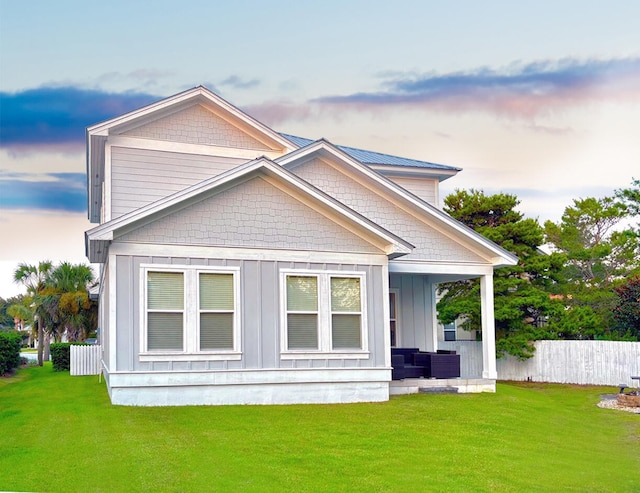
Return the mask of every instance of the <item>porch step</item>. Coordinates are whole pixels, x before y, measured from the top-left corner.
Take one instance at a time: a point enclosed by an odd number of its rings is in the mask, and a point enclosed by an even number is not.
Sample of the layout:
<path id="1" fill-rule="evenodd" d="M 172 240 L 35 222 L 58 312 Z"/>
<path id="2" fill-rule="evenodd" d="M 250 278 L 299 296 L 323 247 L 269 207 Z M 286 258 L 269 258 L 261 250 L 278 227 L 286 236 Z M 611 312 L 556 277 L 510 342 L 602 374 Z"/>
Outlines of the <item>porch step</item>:
<path id="1" fill-rule="evenodd" d="M 457 387 L 447 386 L 441 387 L 420 387 L 418 390 L 419 393 L 434 394 L 449 394 L 458 393 L 459 391 Z"/>

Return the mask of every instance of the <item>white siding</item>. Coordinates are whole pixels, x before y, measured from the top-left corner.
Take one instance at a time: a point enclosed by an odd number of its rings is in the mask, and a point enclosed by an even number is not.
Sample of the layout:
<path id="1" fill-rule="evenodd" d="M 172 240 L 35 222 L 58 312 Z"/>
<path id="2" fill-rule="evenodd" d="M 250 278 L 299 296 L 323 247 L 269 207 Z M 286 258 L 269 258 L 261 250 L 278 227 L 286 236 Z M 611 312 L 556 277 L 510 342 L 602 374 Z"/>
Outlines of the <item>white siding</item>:
<path id="1" fill-rule="evenodd" d="M 431 178 L 418 178 L 406 177 L 388 176 L 388 178 L 394 182 L 420 198 L 426 202 L 438 208 L 438 193 L 437 193 L 439 184 L 438 180 Z"/>
<path id="2" fill-rule="evenodd" d="M 112 219 L 143 206 L 242 164 L 247 160 L 224 157 L 198 155 L 117 147 L 113 147 L 111 153 L 111 183 Z"/>

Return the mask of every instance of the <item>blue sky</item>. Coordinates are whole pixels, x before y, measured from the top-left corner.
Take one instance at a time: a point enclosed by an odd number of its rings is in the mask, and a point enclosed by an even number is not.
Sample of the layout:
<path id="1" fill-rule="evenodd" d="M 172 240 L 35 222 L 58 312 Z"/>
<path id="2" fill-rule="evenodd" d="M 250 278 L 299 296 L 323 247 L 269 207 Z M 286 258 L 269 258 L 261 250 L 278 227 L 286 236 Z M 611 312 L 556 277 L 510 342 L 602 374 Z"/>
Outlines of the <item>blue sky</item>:
<path id="1" fill-rule="evenodd" d="M 557 220 L 573 198 L 606 195 L 640 177 L 640 29 L 640 2 L 616 1 L 511 2 L 339 1 L 308 2 L 290 1 L 113 1 L 103 4 L 73 1 L 0 1 L 0 221 L 5 239 L 0 247 L 0 296 L 7 297 L 19 291 L 9 278 L 17 262 L 48 259 L 81 262 L 84 258 L 83 232 L 91 227 L 86 218 L 84 127 L 201 83 L 278 131 L 460 167 L 464 171 L 442 184 L 443 195 L 457 188 L 479 188 L 491 193 L 502 191 L 517 194 L 526 216 Z"/>

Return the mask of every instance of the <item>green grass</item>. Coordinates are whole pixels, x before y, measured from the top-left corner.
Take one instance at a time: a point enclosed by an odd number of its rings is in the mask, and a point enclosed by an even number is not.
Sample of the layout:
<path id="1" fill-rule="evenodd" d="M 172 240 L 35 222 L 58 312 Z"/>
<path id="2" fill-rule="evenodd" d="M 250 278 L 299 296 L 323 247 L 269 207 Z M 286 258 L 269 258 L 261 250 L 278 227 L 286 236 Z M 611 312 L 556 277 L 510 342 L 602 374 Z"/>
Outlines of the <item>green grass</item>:
<path id="1" fill-rule="evenodd" d="M 429 491 L 492 492 L 563 491 L 640 492 L 640 416 L 595 407 L 600 394 L 618 389 L 553 385 L 499 384 L 497 394 L 451 395 L 416 395 L 393 398 L 389 403 L 342 405 L 141 408 L 110 406 L 105 386 L 95 377 L 70 377 L 68 372 L 54 373 L 50 365 L 23 369 L 12 379 L 0 379 L 0 491 L 256 491 L 367 491 Z"/>

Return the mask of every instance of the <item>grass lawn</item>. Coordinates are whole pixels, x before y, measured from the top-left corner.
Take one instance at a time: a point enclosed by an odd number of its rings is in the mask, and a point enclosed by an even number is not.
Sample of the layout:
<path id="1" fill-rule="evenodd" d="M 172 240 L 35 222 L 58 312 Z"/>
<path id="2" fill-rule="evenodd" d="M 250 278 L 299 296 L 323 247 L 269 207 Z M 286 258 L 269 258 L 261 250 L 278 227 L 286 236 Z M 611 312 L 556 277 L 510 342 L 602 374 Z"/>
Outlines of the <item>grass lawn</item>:
<path id="1" fill-rule="evenodd" d="M 23 369 L 12 379 L 0 379 L 0 491 L 257 491 L 367 491 L 422 492 L 426 491 L 495 492 L 559 491 L 640 492 L 640 415 L 596 408 L 600 394 L 618 389 L 555 385 L 499 384 L 497 394 L 451 395 L 417 395 L 397 397 L 384 404 L 142 408 L 110 406 L 104 383 L 99 384 L 97 377 L 71 377 L 68 372 L 54 373 L 50 365 Z"/>

